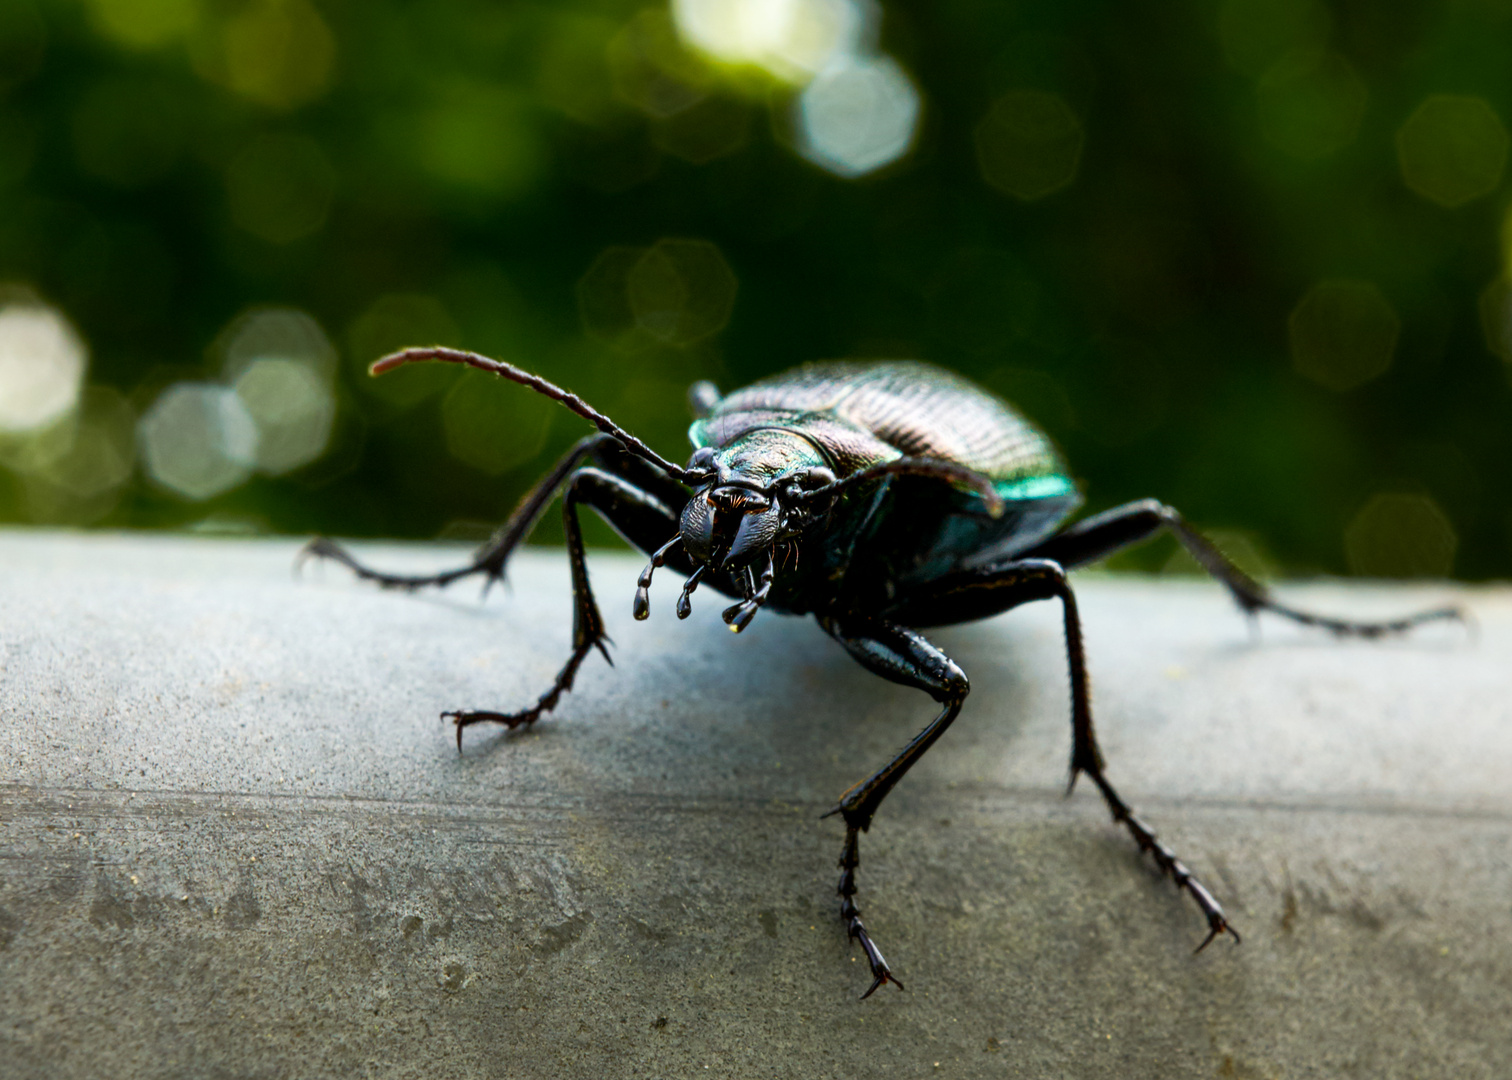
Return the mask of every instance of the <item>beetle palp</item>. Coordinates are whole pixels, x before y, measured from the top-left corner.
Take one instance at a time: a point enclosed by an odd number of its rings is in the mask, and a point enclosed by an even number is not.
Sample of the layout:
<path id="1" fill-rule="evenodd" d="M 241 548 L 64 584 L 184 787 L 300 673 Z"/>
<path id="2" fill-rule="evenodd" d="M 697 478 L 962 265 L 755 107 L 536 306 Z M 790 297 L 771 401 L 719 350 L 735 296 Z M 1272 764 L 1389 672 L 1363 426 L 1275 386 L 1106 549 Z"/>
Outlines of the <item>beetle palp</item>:
<path id="1" fill-rule="evenodd" d="M 691 602 L 690 597 L 707 570 L 707 564 L 700 564 L 693 571 L 686 580 L 678 601 L 676 610 L 678 619 L 686 619 L 691 613 Z"/>
<path id="2" fill-rule="evenodd" d="M 638 621 L 646 619 L 649 615 L 649 589 L 655 569 L 663 565 L 668 554 L 683 542 L 680 532 L 655 552 L 640 576 L 633 604 L 633 617 Z"/>

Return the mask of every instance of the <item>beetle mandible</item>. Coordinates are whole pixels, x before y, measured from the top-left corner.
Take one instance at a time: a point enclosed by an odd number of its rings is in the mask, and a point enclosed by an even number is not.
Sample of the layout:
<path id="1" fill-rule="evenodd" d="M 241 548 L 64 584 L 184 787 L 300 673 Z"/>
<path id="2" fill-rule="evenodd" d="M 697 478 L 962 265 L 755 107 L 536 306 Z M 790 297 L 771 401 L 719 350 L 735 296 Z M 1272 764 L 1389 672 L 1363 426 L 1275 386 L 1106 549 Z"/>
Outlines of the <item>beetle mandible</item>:
<path id="1" fill-rule="evenodd" d="M 856 900 L 860 840 L 889 791 L 955 721 L 970 690 L 965 672 L 919 630 L 980 619 L 1041 599 L 1061 604 L 1071 687 L 1071 786 L 1084 773 L 1097 788 L 1115 820 L 1198 905 L 1209 927 L 1198 952 L 1224 932 L 1240 940 L 1216 898 L 1130 808 L 1108 780 L 1095 736 L 1079 615 L 1067 573 L 1166 530 L 1178 540 L 1251 617 L 1263 610 L 1340 635 L 1375 637 L 1436 619 L 1462 619 L 1451 606 L 1378 623 L 1317 616 L 1279 603 L 1169 507 L 1151 499 L 1135 502 L 1065 526 L 1082 499 L 1051 441 L 1005 402 L 951 373 L 919 362 L 811 363 L 722 397 L 709 382 L 691 388 L 693 453 L 686 466 L 675 465 L 569 391 L 504 362 L 445 347 L 405 349 L 371 365 L 375 375 L 414 361 L 437 360 L 469 365 L 532 388 L 592 422 L 600 432 L 582 439 L 537 483 L 491 540 L 463 567 L 432 575 L 394 575 L 371 570 L 329 539 L 312 540 L 305 553 L 338 560 L 363 578 L 395 589 L 443 586 L 476 573 L 493 582 L 558 493 L 562 492 L 574 607 L 573 651 L 553 683 L 532 706 L 513 712 L 466 709 L 441 714 L 456 723 L 459 750 L 464 729 L 478 722 L 527 727 L 555 707 L 594 648 L 609 659 L 604 623 L 590 587 L 577 508 L 587 504 L 651 560 L 639 578 L 632 614 L 645 620 L 654 571 L 663 565 L 685 577 L 676 612 L 687 618 L 694 590 L 703 584 L 736 600 L 722 614 L 732 631 L 741 632 L 761 608 L 810 615 L 868 671 L 931 695 L 941 710 L 891 761 L 841 795 L 832 811 L 845 822 L 838 887 L 841 918 L 867 957 L 873 979 L 863 998 L 897 979 L 862 920 Z"/>

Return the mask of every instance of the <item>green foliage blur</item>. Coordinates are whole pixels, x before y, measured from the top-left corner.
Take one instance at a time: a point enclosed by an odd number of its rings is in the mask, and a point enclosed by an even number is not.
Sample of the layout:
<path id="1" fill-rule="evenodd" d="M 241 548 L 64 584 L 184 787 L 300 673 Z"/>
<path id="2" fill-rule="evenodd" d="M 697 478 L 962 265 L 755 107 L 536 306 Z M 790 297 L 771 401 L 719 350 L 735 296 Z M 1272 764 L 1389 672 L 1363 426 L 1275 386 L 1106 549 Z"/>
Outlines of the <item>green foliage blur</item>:
<path id="1" fill-rule="evenodd" d="M 113 403 L 115 480 L 74 497 L 0 458 L 0 520 L 134 528 L 200 528 L 362 536 L 481 538 L 586 425 L 525 390 L 442 365 L 368 379 L 366 364 L 399 345 L 446 343 L 501 357 L 568 386 L 672 458 L 687 454 L 685 386 L 706 377 L 727 390 L 809 359 L 910 356 L 952 367 L 1015 402 L 1062 446 L 1093 510 L 1149 495 L 1169 502 L 1268 571 L 1483 578 L 1512 576 L 1512 290 L 1507 287 L 1507 127 L 1512 117 L 1512 0 L 1388 4 L 1302 0 L 1033 4 L 986 0 L 887 0 L 873 11 L 876 49 L 908 76 L 921 102 L 910 149 L 895 161 L 848 176 L 801 153 L 800 77 L 717 60 L 679 38 L 669 7 L 615 0 L 3 0 L 0 12 L 0 294 L 59 310 L 89 348 L 85 401 Z M 265 469 L 200 499 L 158 482 L 141 450 L 142 419 L 173 383 L 227 381 L 227 329 L 262 307 L 306 312 L 334 345 L 333 414 L 323 451 L 295 469 Z M 1131 564 L 1180 570 L 1171 548 L 1154 548 Z M 553 514 L 536 539 L 560 540 Z"/>

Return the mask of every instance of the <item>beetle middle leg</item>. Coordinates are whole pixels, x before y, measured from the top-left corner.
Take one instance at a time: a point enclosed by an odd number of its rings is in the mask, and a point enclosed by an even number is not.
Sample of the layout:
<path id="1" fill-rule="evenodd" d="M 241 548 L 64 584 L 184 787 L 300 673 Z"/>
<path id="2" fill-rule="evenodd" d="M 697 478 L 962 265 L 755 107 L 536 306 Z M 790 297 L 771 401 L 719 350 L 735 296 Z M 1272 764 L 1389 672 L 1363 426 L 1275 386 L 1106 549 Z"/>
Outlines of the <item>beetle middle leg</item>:
<path id="1" fill-rule="evenodd" d="M 1217 900 L 1172 850 L 1160 841 L 1152 829 L 1135 815 L 1104 775 L 1104 759 L 1096 740 L 1091 709 L 1091 697 L 1077 603 L 1063 567 L 1052 559 L 1024 558 L 994 567 L 954 574 L 910 591 L 887 614 L 920 625 L 942 625 L 984 618 L 1039 599 L 1061 601 L 1071 690 L 1073 740 L 1070 787 L 1084 772 L 1098 788 L 1115 822 L 1126 827 L 1142 852 L 1149 852 L 1158 868 L 1194 899 L 1208 923 L 1208 934 L 1197 948 L 1199 952 L 1224 932 L 1240 940 Z"/>
<path id="2" fill-rule="evenodd" d="M 874 981 L 862 997 L 868 997 L 889 980 L 902 988 L 862 922 L 855 900 L 856 886 L 855 876 L 859 863 L 859 834 L 868 830 L 874 814 L 894 785 L 945 731 L 959 714 L 970 685 L 961 667 L 918 632 L 881 619 L 858 617 L 837 618 L 821 617 L 820 624 L 865 668 L 892 681 L 926 691 L 942 705 L 941 712 L 884 767 L 843 794 L 832 813 L 842 816 L 846 826 L 846 836 L 839 864 L 842 871 L 837 888 L 842 901 L 840 914 L 851 939 L 858 940 L 866 954 Z"/>
<path id="3" fill-rule="evenodd" d="M 1149 540 L 1162 530 L 1168 530 L 1210 575 L 1225 585 L 1247 616 L 1265 610 L 1305 625 L 1320 627 L 1340 636 L 1376 637 L 1406 631 L 1422 623 L 1438 620 L 1464 621 L 1464 614 L 1456 607 L 1436 608 L 1394 620 L 1372 621 L 1338 619 L 1302 611 L 1274 600 L 1265 588 L 1242 571 L 1173 508 L 1153 499 L 1145 499 L 1111 509 L 1075 524 L 1022 553 L 1022 557 L 1052 559 L 1069 570 L 1095 562 L 1125 548 Z"/>

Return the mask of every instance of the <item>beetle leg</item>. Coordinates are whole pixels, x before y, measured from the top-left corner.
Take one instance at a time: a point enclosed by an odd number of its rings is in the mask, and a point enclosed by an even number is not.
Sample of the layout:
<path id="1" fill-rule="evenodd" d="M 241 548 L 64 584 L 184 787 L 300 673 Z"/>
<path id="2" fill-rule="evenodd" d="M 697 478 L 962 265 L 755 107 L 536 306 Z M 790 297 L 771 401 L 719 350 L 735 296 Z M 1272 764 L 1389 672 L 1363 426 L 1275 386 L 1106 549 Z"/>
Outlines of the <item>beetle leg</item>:
<path id="1" fill-rule="evenodd" d="M 837 890 L 842 899 L 840 915 L 846 926 L 849 939 L 859 941 L 867 958 L 874 981 L 860 997 L 863 1001 L 888 981 L 902 989 L 906 989 L 892 972 L 880 950 L 872 940 L 860 916 L 860 911 L 854 901 L 856 891 L 855 872 L 859 866 L 858 827 L 848 826 L 839 865 L 842 871 Z"/>
<path id="2" fill-rule="evenodd" d="M 514 551 L 528 536 L 570 475 L 585 460 L 618 464 L 614 458 L 630 458 L 610 435 L 596 434 L 584 438 L 572 447 L 522 499 L 508 519 L 464 567 L 427 575 L 399 575 L 373 570 L 360 563 L 343 546 L 325 537 L 318 537 L 309 542 L 297 558 L 300 563 L 309 558 L 330 558 L 349 568 L 360 578 L 374 582 L 381 587 L 411 590 L 429 586 L 444 587 L 457 580 L 475 574 L 485 574 L 485 588 L 503 577 L 506 563 Z"/>
<path id="3" fill-rule="evenodd" d="M 1121 506 L 1082 521 L 1022 553 L 1023 559 L 1042 558 L 1054 560 L 1069 570 L 1097 561 L 1126 547 L 1148 540 L 1163 529 L 1168 530 L 1209 574 L 1226 586 L 1242 610 L 1252 617 L 1259 611 L 1269 611 L 1301 624 L 1323 628 L 1339 636 L 1374 638 L 1406 631 L 1422 623 L 1439 620 L 1466 621 L 1461 609 L 1450 606 L 1423 611 L 1398 619 L 1371 622 L 1333 618 L 1299 610 L 1274 600 L 1266 589 L 1233 564 L 1208 539 L 1192 528 L 1175 509 L 1150 498 Z"/>
<path id="4" fill-rule="evenodd" d="M 853 896 L 856 892 L 855 873 L 859 865 L 858 834 L 868 830 L 875 812 L 895 784 L 949 727 L 960 711 L 969 690 L 969 681 L 958 665 L 922 635 L 913 630 L 875 618 L 838 620 L 824 616 L 819 623 L 865 668 L 889 680 L 924 690 L 943 705 L 940 713 L 882 769 L 844 793 L 830 815 L 839 814 L 845 821 L 847 833 L 839 864 L 842 870 L 837 890 L 842 899 L 840 914 L 851 939 L 860 941 L 875 979 L 863 999 L 889 980 L 901 986 L 865 928 Z"/>
<path id="5" fill-rule="evenodd" d="M 1217 900 L 1180 859 L 1131 810 L 1104 775 L 1104 759 L 1095 737 L 1090 691 L 1077 604 L 1062 565 L 1050 559 L 1026 558 L 999 567 L 947 577 L 916 590 L 897 604 L 900 616 L 935 625 L 985 617 L 1032 601 L 1058 599 L 1062 605 L 1071 689 L 1073 741 L 1068 794 L 1080 775 L 1086 773 L 1101 792 L 1114 820 L 1129 831 L 1142 852 L 1149 852 L 1158 868 L 1191 896 L 1206 918 L 1209 930 L 1198 951 L 1224 932 L 1240 940 Z"/>
<path id="6" fill-rule="evenodd" d="M 613 473 L 585 466 L 573 474 L 567 485 L 563 509 L 574 604 L 573 651 L 551 686 L 530 708 L 508 713 L 486 710 L 456 710 L 441 714 L 456 723 L 459 749 L 464 728 L 477 723 L 500 723 L 511 729 L 530 725 L 556 706 L 562 694 L 570 690 L 581 664 L 595 647 L 611 663 L 603 619 L 590 586 L 578 507 L 585 502 L 623 533 L 639 538 L 677 530 L 677 515 L 656 497 Z"/>

